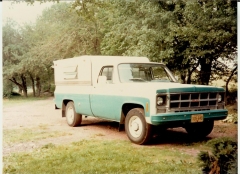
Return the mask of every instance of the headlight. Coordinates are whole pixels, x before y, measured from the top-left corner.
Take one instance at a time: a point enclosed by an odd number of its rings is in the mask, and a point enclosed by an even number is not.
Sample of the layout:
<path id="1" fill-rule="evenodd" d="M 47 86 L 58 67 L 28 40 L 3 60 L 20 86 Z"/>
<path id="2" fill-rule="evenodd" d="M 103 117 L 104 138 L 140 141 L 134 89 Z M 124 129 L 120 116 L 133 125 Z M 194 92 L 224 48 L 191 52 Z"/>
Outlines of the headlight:
<path id="1" fill-rule="evenodd" d="M 220 102 L 222 101 L 222 97 L 219 93 L 218 97 L 217 101 L 218 99 L 218 102 Z"/>
<path id="2" fill-rule="evenodd" d="M 163 105 L 164 101 L 162 97 L 157 97 L 157 105 L 159 106 Z"/>

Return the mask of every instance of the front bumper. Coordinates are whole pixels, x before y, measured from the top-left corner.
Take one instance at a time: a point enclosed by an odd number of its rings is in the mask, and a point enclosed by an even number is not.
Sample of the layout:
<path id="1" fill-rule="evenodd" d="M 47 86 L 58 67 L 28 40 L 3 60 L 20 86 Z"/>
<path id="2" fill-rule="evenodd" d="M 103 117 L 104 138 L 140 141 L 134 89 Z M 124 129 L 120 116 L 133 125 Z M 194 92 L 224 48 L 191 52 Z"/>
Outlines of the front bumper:
<path id="1" fill-rule="evenodd" d="M 213 110 L 197 111 L 183 112 L 165 113 L 161 113 L 154 115 L 151 116 L 151 122 L 153 125 L 168 124 L 168 123 L 170 124 L 175 122 L 190 123 L 191 121 L 191 116 L 197 114 L 203 114 L 204 120 L 221 120 L 226 118 L 228 114 L 228 111 L 224 109 L 220 109 L 218 110 Z"/>

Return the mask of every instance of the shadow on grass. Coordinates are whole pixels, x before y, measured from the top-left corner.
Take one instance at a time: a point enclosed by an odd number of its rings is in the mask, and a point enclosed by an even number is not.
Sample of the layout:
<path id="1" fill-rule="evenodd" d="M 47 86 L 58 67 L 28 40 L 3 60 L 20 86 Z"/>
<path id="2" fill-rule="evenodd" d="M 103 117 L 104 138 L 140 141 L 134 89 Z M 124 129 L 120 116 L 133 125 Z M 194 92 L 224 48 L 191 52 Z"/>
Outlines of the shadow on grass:
<path id="1" fill-rule="evenodd" d="M 194 137 L 190 137 L 185 130 L 186 129 L 180 128 L 171 128 L 167 129 L 158 129 L 154 130 L 152 139 L 151 140 L 147 145 L 153 145 L 170 144 L 183 145 L 183 144 L 186 146 L 191 145 L 194 143 L 201 143 L 206 142 L 211 139 L 213 138 L 209 137 L 202 138 Z M 87 119 L 82 121 L 81 127 L 84 126 L 88 127 L 87 126 L 91 127 L 92 126 L 99 127 L 103 129 L 106 129 L 118 132 L 119 130 L 119 123 L 117 122 L 102 120 L 103 119 L 89 120 Z M 121 126 L 123 126 L 120 131 L 125 131 L 124 129 L 124 125 Z"/>
<path id="2" fill-rule="evenodd" d="M 180 145 L 184 144 L 185 146 L 189 146 L 193 144 L 193 143 L 206 142 L 213 138 L 207 137 L 202 138 L 196 137 L 192 137 L 187 134 L 187 132 L 185 132 L 183 128 L 169 128 L 171 129 L 163 130 L 155 134 L 154 135 L 149 145 L 166 144 L 182 144 Z"/>
<path id="3" fill-rule="evenodd" d="M 115 130 L 118 131 L 119 127 L 119 123 L 117 122 L 110 121 L 96 118 L 94 119 L 84 119 L 81 124 L 80 127 L 92 127 L 90 126 L 100 127 L 104 129 L 111 129 L 115 131 Z M 123 130 L 124 132 L 124 129 Z"/>

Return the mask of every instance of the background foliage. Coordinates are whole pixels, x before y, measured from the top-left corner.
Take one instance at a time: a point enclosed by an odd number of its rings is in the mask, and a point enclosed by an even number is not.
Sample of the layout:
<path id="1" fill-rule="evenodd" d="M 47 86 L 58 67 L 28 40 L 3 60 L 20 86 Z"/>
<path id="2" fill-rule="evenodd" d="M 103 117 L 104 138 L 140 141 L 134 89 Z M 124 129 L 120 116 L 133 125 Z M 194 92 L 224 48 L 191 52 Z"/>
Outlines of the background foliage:
<path id="1" fill-rule="evenodd" d="M 229 68 L 224 62 L 235 61 L 237 52 L 237 4 L 235 1 L 221 0 L 207 1 L 203 0 L 190 1 L 180 0 L 162 1 L 158 0 L 148 1 L 139 0 L 123 1 L 111 0 L 107 1 L 93 0 L 85 0 L 79 1 L 78 0 L 68 3 L 63 2 L 54 4 L 51 8 L 46 9 L 38 19 L 35 24 L 26 24 L 21 28 L 16 22 L 9 20 L 3 27 L 3 70 L 4 86 L 8 86 L 3 94 L 7 96 L 15 85 L 26 96 L 28 95 L 28 87 L 31 87 L 34 96 L 40 96 L 41 92 L 47 91 L 51 91 L 53 83 L 53 70 L 51 67 L 53 60 L 67 58 L 82 55 L 114 55 L 145 56 L 156 62 L 164 62 L 175 74 L 179 76 L 182 83 L 191 83 L 206 84 L 220 77 L 226 76 L 226 84 L 227 88 L 230 80 L 236 77 L 237 71 L 237 62 Z M 27 3 L 34 3 L 34 0 L 26 0 Z M 13 85 L 9 86 L 9 80 Z"/>
<path id="2" fill-rule="evenodd" d="M 206 144 L 211 147 L 211 151 L 210 153 L 206 151 L 201 151 L 198 155 L 198 160 L 199 160 L 201 164 L 200 165 L 205 173 L 223 174 L 230 173 L 237 173 L 237 143 L 236 141 L 229 138 L 223 137 L 225 138 L 220 138 L 211 140 Z"/>

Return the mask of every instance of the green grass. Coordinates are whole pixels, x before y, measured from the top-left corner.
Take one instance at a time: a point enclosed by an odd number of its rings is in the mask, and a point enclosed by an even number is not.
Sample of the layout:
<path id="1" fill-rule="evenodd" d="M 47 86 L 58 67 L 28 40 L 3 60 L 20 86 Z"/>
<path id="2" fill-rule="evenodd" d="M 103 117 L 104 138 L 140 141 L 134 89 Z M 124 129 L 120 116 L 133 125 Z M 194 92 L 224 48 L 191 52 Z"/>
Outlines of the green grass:
<path id="1" fill-rule="evenodd" d="M 13 96 L 15 97 L 7 98 L 3 98 L 3 106 L 9 106 L 23 103 L 23 104 L 27 102 L 37 101 L 40 100 L 44 100 L 50 97 L 36 97 L 30 96 L 26 98 L 27 97 L 19 96 Z"/>
<path id="2" fill-rule="evenodd" d="M 66 173 L 76 174 L 81 173 L 112 173 L 121 174 L 158 173 L 156 174 L 163 173 L 171 174 L 202 173 L 196 161 L 196 157 L 167 147 L 163 148 L 158 147 L 142 146 L 135 145 L 127 141 L 111 141 L 89 140 L 84 140 L 82 141 L 76 142 L 69 145 L 56 146 L 53 144 L 47 144 L 40 149 L 36 150 L 31 153 L 19 153 L 10 155 L 3 158 L 4 166 L 3 171 L 6 173 Z"/>
<path id="3" fill-rule="evenodd" d="M 34 128 L 26 128 L 8 129 L 3 129 L 3 143 L 4 145 L 7 144 L 19 143 L 31 141 L 43 139 L 57 137 L 70 135 L 69 133 L 56 131 L 52 131 L 52 132 L 47 129 L 46 125 L 40 125 L 38 129 L 38 127 Z"/>

